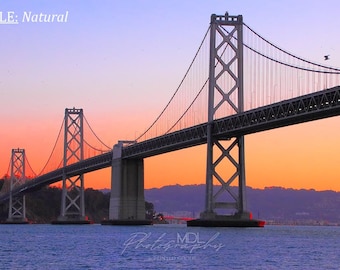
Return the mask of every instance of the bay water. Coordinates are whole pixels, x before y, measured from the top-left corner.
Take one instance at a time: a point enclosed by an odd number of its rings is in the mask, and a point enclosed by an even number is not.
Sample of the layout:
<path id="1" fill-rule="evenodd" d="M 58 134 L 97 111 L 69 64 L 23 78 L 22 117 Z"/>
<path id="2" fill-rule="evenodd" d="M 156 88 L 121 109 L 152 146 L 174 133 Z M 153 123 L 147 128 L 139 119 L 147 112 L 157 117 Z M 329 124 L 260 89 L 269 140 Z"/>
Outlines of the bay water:
<path id="1" fill-rule="evenodd" d="M 287 226 L 269 225 L 262 228 L 211 228 L 187 227 L 183 225 L 125 226 L 82 225 L 29 225 L 0 225 L 0 269 L 250 269 L 340 269 L 340 226 Z"/>

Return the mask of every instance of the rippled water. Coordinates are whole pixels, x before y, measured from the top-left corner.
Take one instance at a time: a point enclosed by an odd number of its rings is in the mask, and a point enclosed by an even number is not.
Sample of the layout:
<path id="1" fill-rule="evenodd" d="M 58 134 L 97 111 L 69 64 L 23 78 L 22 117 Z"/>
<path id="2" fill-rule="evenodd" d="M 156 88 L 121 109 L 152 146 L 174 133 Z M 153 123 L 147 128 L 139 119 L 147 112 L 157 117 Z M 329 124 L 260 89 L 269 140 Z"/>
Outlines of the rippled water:
<path id="1" fill-rule="evenodd" d="M 255 269 L 339 269 L 340 263 L 340 227 L 298 226 L 267 226 L 263 228 L 197 228 L 175 225 L 133 226 L 70 225 L 0 225 L 0 261 L 1 269 L 246 269 L 250 268 Z"/>

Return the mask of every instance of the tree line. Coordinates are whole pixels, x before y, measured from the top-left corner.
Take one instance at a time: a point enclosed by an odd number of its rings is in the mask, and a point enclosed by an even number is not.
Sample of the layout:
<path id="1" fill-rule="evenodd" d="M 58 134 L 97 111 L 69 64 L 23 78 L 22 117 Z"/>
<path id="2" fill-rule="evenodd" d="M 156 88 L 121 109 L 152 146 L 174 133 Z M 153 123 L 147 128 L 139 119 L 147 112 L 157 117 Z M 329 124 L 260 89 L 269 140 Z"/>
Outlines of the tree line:
<path id="1" fill-rule="evenodd" d="M 61 204 L 62 189 L 55 187 L 46 186 L 39 190 L 25 195 L 26 207 L 26 216 L 28 220 L 37 223 L 50 223 L 58 218 L 60 214 Z M 104 193 L 101 191 L 90 188 L 84 190 L 85 202 L 85 214 L 89 219 L 95 223 L 99 223 L 103 220 L 109 218 L 109 211 L 110 193 Z M 5 221 L 8 217 L 8 211 L 9 203 L 7 202 L 0 205 L 0 221 Z M 145 202 L 146 212 L 146 219 L 152 219 L 155 214 L 153 203 Z M 0 192 L 4 183 L 5 179 L 0 179 Z"/>

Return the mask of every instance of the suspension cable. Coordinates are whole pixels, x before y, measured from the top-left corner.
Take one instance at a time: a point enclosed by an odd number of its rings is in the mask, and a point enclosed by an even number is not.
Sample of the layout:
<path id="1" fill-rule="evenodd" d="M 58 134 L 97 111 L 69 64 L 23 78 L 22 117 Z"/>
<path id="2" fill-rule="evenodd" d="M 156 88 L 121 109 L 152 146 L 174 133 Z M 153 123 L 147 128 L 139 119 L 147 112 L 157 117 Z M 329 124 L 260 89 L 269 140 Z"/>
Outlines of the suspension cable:
<path id="1" fill-rule="evenodd" d="M 96 134 L 93 130 L 86 118 L 85 115 L 83 116 L 85 120 L 91 131 L 100 143 L 101 143 L 107 148 L 111 150 L 111 147 L 107 146 Z M 89 146 L 91 147 L 90 144 Z"/>
<path id="2" fill-rule="evenodd" d="M 167 134 L 182 120 L 185 115 L 193 105 L 194 103 L 197 99 L 201 93 L 208 82 L 209 80 L 209 76 L 206 80 L 198 93 L 188 107 L 183 113 L 177 121 L 167 130 L 165 134 Z M 227 45 L 223 50 L 220 57 L 222 57 L 225 53 L 228 47 L 228 43 Z M 214 67 L 215 68 L 217 67 L 218 63 L 216 63 Z"/>
<path id="3" fill-rule="evenodd" d="M 330 74 L 340 74 L 340 69 L 338 72 L 330 71 L 325 71 L 312 69 L 304 68 L 296 66 L 286 63 L 280 61 L 272 58 L 261 53 L 245 44 L 242 45 L 244 46 L 255 53 L 269 60 L 282 65 L 296 69 L 306 71 L 317 73 Z M 323 66 L 316 64 L 315 64 L 316 66 L 323 67 Z M 328 69 L 335 70 L 337 69 L 330 68 Z"/>
<path id="4" fill-rule="evenodd" d="M 251 29 L 244 23 L 245 26 L 256 35 L 275 48 L 284 53 L 294 58 L 309 64 L 323 68 L 331 70 L 335 70 L 335 72 L 329 71 L 324 71 L 312 69 L 304 68 L 297 66 L 292 65 L 275 59 L 264 54 L 252 48 L 248 45 L 244 43 L 243 42 L 243 46 L 247 48 L 257 54 L 269 60 L 285 66 L 300 70 L 312 72 L 316 73 L 331 74 L 340 74 L 340 69 L 338 69 L 321 65 L 301 58 L 293 55 L 290 53 L 285 51 L 274 45 L 265 39 L 263 38 Z M 230 32 L 223 27 L 221 27 L 225 32 L 229 34 Z M 233 36 L 231 37 L 237 40 L 237 38 Z"/>
<path id="5" fill-rule="evenodd" d="M 8 165 L 7 174 L 7 176 L 10 176 L 10 170 L 11 162 L 11 158 Z"/>
<path id="6" fill-rule="evenodd" d="M 323 68 L 340 72 L 340 69 L 326 66 L 320 64 L 314 63 L 305 59 L 301 58 L 290 53 L 280 48 L 267 40 L 250 28 L 247 24 L 243 23 L 249 30 L 261 39 L 273 47 L 282 52 L 294 58 L 309 64 Z M 302 69 L 301 67 L 301 70 L 312 71 L 314 70 Z M 289 65 L 287 66 L 292 67 L 297 68 L 297 67 Z M 267 57 L 265 57 L 271 60 L 272 60 L 271 58 Z M 250 49 L 249 47 L 244 44 L 246 47 Z M 329 73 L 331 72 L 323 72 L 325 73 Z M 331 73 L 333 74 L 339 74 L 337 73 Z M 283 64 L 284 63 L 278 62 L 279 63 Z"/>
<path id="7" fill-rule="evenodd" d="M 94 150 L 102 153 L 105 152 L 104 150 L 96 148 L 91 145 L 84 139 L 84 141 L 83 139 L 84 143 L 92 149 Z M 110 149 L 106 151 L 112 150 Z"/>
<path id="8" fill-rule="evenodd" d="M 41 175 L 47 166 L 51 159 L 55 149 L 61 133 L 63 127 L 65 123 L 65 119 L 63 119 L 61 126 L 59 130 L 57 138 L 54 144 L 53 148 L 49 157 L 46 163 L 43 168 L 38 175 Z"/>
<path id="9" fill-rule="evenodd" d="M 183 113 L 179 119 L 166 131 L 164 135 L 169 133 L 180 121 L 181 120 L 182 120 L 185 115 L 193 105 L 194 103 L 197 99 L 201 93 L 208 82 L 209 80 L 209 79 L 208 77 L 198 93 L 195 97 L 194 99 L 188 107 Z"/>
<path id="10" fill-rule="evenodd" d="M 63 165 L 64 158 L 62 158 L 61 161 L 60 160 L 58 167 L 57 165 L 57 169 L 61 168 Z"/>
<path id="11" fill-rule="evenodd" d="M 32 168 L 27 157 L 27 153 L 25 156 L 25 160 L 27 163 L 27 164 L 32 172 L 33 172 L 35 178 L 37 176 L 33 169 Z"/>
<path id="12" fill-rule="evenodd" d="M 158 116 L 146 131 L 134 140 L 137 141 L 145 135 L 155 124 L 158 121 L 165 111 L 169 106 L 172 101 L 182 85 L 188 74 L 197 57 L 199 52 L 201 49 L 208 34 L 210 30 L 210 26 L 209 26 L 198 49 L 186 72 L 184 76 L 176 90 L 171 98 L 167 104 Z"/>

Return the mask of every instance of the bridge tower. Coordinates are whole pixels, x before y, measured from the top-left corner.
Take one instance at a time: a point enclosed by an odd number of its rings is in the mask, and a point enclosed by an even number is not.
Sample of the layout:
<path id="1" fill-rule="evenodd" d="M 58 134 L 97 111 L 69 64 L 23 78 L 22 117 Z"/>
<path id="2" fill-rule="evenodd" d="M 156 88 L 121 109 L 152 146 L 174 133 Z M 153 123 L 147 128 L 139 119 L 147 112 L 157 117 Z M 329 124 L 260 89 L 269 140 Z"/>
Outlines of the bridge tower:
<path id="1" fill-rule="evenodd" d="M 85 217 L 84 183 L 84 174 L 76 175 L 67 175 L 64 171 L 63 178 L 61 209 L 61 213 L 57 221 L 52 222 L 55 224 L 86 224 L 91 222 Z M 84 160 L 84 152 L 83 115 L 83 109 L 67 109 L 66 107 L 64 122 L 65 127 L 64 134 L 64 151 L 63 166 L 65 167 L 69 165 Z"/>
<path id="2" fill-rule="evenodd" d="M 242 16 L 231 16 L 227 13 L 224 15 L 211 15 L 209 75 L 208 114 L 207 139 L 207 156 L 205 210 L 201 215 L 200 219 L 188 222 L 188 226 L 257 226 L 256 222 L 251 221 L 250 213 L 246 211 L 245 178 L 244 137 L 240 136 L 235 138 L 217 138 L 212 135 L 213 127 L 213 120 L 220 118 L 228 112 L 232 114 L 242 113 L 244 109 L 243 98 L 243 32 L 242 34 L 243 23 Z"/>
<path id="3" fill-rule="evenodd" d="M 8 218 L 6 222 L 7 223 L 19 224 L 28 223 L 26 216 L 25 201 L 25 196 L 13 197 L 12 192 L 15 188 L 21 185 L 26 181 L 25 172 L 25 149 L 12 149 L 11 160 L 10 189 L 9 207 L 9 211 Z"/>

